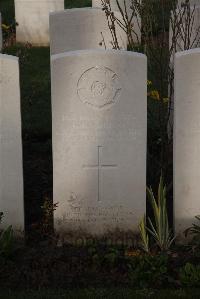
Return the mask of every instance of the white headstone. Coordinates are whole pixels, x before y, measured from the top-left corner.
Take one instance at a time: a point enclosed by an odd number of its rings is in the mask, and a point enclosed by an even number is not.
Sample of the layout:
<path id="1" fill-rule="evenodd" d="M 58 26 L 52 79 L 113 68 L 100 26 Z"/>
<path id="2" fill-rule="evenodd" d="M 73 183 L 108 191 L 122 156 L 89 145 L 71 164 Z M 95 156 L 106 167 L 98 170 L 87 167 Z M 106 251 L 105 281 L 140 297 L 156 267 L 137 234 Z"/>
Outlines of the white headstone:
<path id="1" fill-rule="evenodd" d="M 19 78 L 19 69 L 18 60 L 16 57 L 0 54 L 0 132 L 0 141 L 1 139 L 0 148 L 0 212 L 4 212 L 3 225 L 6 226 L 11 225 L 16 229 L 24 230 L 24 215 L 23 192 L 22 154 L 21 123 L 20 101 Z"/>
<path id="2" fill-rule="evenodd" d="M 0 15 L 0 52 L 2 49 L 3 44 L 2 31 L 2 25 L 1 12 Z"/>
<path id="3" fill-rule="evenodd" d="M 104 49 L 108 49 L 113 48 L 112 37 L 105 14 L 101 9 L 84 8 L 80 9 L 69 9 L 62 11 L 50 14 L 50 38 L 51 54 L 57 54 L 69 51 L 89 49 L 97 49 L 99 48 Z M 120 46 L 125 49 L 127 45 L 127 38 L 125 32 L 118 26 L 117 35 Z M 116 12 L 117 16 L 121 19 L 120 13 Z"/>
<path id="4" fill-rule="evenodd" d="M 55 213 L 55 226 L 58 231 L 81 230 L 98 235 L 117 228 L 123 231 L 130 230 L 137 231 L 138 223 L 145 212 L 146 202 L 146 147 L 147 113 L 146 87 L 147 77 L 147 63 L 145 55 L 125 51 L 105 50 L 91 50 L 70 52 L 52 56 L 52 98 L 53 132 L 54 190 L 54 201 L 59 203 Z"/>
<path id="5" fill-rule="evenodd" d="M 24 43 L 28 42 L 34 45 L 45 46 L 49 44 L 49 13 L 54 11 L 63 10 L 64 8 L 64 0 L 15 0 L 15 10 L 16 22 L 19 24 L 16 28 L 16 36 L 17 42 L 21 42 Z"/>
<path id="6" fill-rule="evenodd" d="M 200 91 L 200 48 L 177 53 L 175 59 L 175 94 L 174 103 L 175 107 L 174 116 L 174 188 L 175 210 L 175 226 L 177 234 L 181 233 L 194 222 L 194 217 L 200 214 L 200 201 L 199 196 L 200 174 Z"/>
<path id="7" fill-rule="evenodd" d="M 190 15 L 191 19 L 189 22 L 188 15 L 188 10 L 184 9 L 179 6 L 179 7 L 176 12 L 176 19 L 177 17 L 176 24 L 178 24 L 181 20 L 181 26 L 177 25 L 176 26 L 175 24 L 175 29 L 171 28 L 173 27 L 170 23 L 169 37 L 169 41 L 170 45 L 171 48 L 172 42 L 172 38 L 176 38 L 176 52 L 181 51 L 188 50 L 188 48 L 195 48 L 200 47 L 200 5 L 198 6 L 191 6 L 190 11 Z M 187 23 L 187 28 L 186 26 Z"/>

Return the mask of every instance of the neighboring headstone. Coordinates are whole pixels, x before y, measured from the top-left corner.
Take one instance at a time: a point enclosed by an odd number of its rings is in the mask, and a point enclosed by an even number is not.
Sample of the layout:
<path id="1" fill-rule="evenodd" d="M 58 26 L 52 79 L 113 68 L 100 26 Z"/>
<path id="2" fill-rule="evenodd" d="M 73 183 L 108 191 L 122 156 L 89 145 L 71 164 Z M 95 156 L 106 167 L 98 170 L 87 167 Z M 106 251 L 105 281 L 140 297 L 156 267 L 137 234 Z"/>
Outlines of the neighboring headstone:
<path id="1" fill-rule="evenodd" d="M 3 44 L 2 31 L 2 25 L 1 12 L 0 15 L 0 52 L 2 50 Z"/>
<path id="2" fill-rule="evenodd" d="M 97 49 L 99 48 L 104 49 L 108 49 L 113 48 L 112 37 L 105 14 L 101 9 L 84 8 L 80 9 L 70 9 L 50 14 L 50 38 L 51 54 L 57 54 L 69 51 L 89 49 Z M 125 33 L 119 26 L 117 30 L 117 35 L 119 43 L 121 48 L 126 49 L 127 45 L 127 38 Z M 120 13 L 116 12 L 117 16 L 121 19 Z"/>
<path id="3" fill-rule="evenodd" d="M 15 10 L 16 22 L 19 24 L 16 28 L 16 36 L 17 42 L 21 42 L 24 43 L 28 42 L 34 45 L 45 46 L 49 44 L 49 13 L 54 11 L 63 10 L 64 8 L 64 0 L 15 0 Z"/>
<path id="4" fill-rule="evenodd" d="M 169 37 L 169 44 L 171 48 L 173 38 L 176 38 L 176 48 L 174 52 L 177 52 L 187 50 L 190 48 L 195 48 L 200 47 L 200 5 L 198 6 L 191 6 L 190 11 L 190 18 L 189 20 L 188 13 L 188 9 L 183 8 L 179 5 L 176 12 L 176 17 L 177 19 L 176 24 L 181 24 L 181 26 L 175 25 L 175 29 L 174 27 L 173 29 L 174 25 L 170 24 Z M 187 23 L 187 28 L 186 26 Z"/>
<path id="5" fill-rule="evenodd" d="M 199 185 L 200 181 L 200 112 L 200 48 L 177 53 L 175 59 L 175 87 L 174 104 L 175 108 L 174 115 L 174 183 L 175 217 L 175 229 L 177 234 L 181 233 L 194 222 L 194 217 L 200 214 Z"/>
<path id="6" fill-rule="evenodd" d="M 0 141 L 1 139 L 0 148 L 0 212 L 4 213 L 3 223 L 1 225 L 5 226 L 12 225 L 14 229 L 24 230 L 24 215 L 23 192 L 23 182 L 22 159 L 22 150 L 21 127 L 20 97 L 19 80 L 19 69 L 18 58 L 11 56 L 0 54 Z"/>
<path id="7" fill-rule="evenodd" d="M 52 105 L 53 127 L 54 201 L 59 203 L 55 213 L 55 225 L 58 232 L 74 230 L 85 231 L 89 233 L 99 235 L 118 228 L 122 231 L 130 230 L 137 231 L 139 221 L 145 212 L 146 202 L 146 147 L 147 113 L 146 85 L 147 79 L 147 61 L 144 55 L 127 51 L 103 50 L 89 50 L 70 52 L 52 56 Z"/>
<path id="8" fill-rule="evenodd" d="M 140 42 L 141 38 L 141 19 L 139 15 L 133 17 L 132 25 L 135 33 L 132 34 L 133 40 L 133 41 L 137 43 Z M 129 17 L 129 19 L 131 18 L 133 11 L 131 8 L 132 4 L 131 5 L 132 1 L 131 0 L 119 0 L 119 3 L 120 7 L 124 13 L 125 14 L 127 13 Z M 113 13 L 114 11 L 115 16 L 119 19 L 117 13 L 118 11 L 122 24 L 124 24 L 124 21 L 119 10 L 116 0 L 110 0 L 110 2 L 111 8 Z M 92 7 L 95 8 L 103 8 L 102 1 L 103 0 L 92 0 Z M 124 6 L 124 1 L 125 1 L 125 5 Z"/>

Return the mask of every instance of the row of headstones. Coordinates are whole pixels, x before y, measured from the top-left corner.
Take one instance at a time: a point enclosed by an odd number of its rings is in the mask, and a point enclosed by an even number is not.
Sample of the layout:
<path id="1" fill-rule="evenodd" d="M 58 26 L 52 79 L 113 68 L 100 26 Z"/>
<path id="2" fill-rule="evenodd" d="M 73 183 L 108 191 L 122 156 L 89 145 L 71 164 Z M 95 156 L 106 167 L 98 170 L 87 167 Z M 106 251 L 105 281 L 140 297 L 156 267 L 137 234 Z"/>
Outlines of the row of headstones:
<path id="1" fill-rule="evenodd" d="M 87 41 L 87 37 L 93 34 L 94 39 L 92 39 L 96 48 L 98 45 L 105 46 L 103 41 L 105 36 L 105 43 L 107 48 L 112 48 L 112 44 L 110 42 L 112 38 L 108 29 L 106 17 L 104 12 L 99 10 L 102 8 L 102 0 L 93 0 L 92 2 L 93 12 L 91 9 L 68 11 L 63 12 L 64 6 L 64 0 L 42 0 L 38 1 L 24 0 L 15 0 L 15 14 L 18 25 L 16 29 L 16 35 L 17 41 L 23 43 L 28 42 L 34 45 L 40 45 L 44 46 L 49 44 L 49 12 L 55 12 L 55 15 L 50 17 L 50 23 L 52 30 L 59 29 L 56 34 L 64 36 L 68 34 L 68 28 L 71 28 L 72 32 L 78 31 L 80 34 L 79 38 L 81 38 L 83 33 L 84 40 L 82 40 L 83 48 Z M 196 36 L 196 30 L 200 24 L 200 16 L 199 18 L 200 10 L 200 0 L 190 0 L 190 5 L 196 5 L 192 37 Z M 126 37 L 122 29 L 118 26 L 117 31 L 118 39 L 122 48 L 126 48 Z M 111 6 L 117 18 L 123 23 L 121 15 L 118 11 L 117 2 L 113 0 L 111 2 Z M 141 35 L 140 29 L 136 20 L 134 20 L 135 29 L 137 36 Z M 124 7 L 124 0 L 118 0 L 122 8 Z M 130 7 L 130 0 L 125 0 L 128 9 Z M 178 0 L 178 4 L 180 8 L 184 0 Z M 72 34 L 70 39 L 74 39 L 74 44 L 76 39 Z M 73 22 L 73 17 L 75 17 L 76 22 Z M 62 43 L 66 44 L 65 38 Z M 77 31 L 77 24 L 79 24 L 79 27 Z"/>
<path id="2" fill-rule="evenodd" d="M 24 43 L 28 42 L 35 45 L 45 46 L 49 44 L 49 13 L 57 13 L 54 18 L 56 23 L 52 25 L 60 30 L 60 34 L 68 34 L 69 27 L 72 32 L 71 37 L 75 39 L 73 35 L 76 32 L 78 23 L 81 27 L 86 40 L 82 40 L 82 44 L 87 42 L 87 36 L 92 34 L 94 38 L 96 32 L 97 35 L 94 41 L 97 47 L 102 39 L 102 35 L 105 35 L 105 41 L 107 42 L 108 32 L 107 20 L 105 14 L 102 10 L 102 0 L 92 0 L 92 8 L 78 9 L 64 11 L 64 0 L 41 0 L 37 1 L 27 0 L 15 0 L 15 11 L 16 21 L 18 25 L 16 28 L 16 41 Z M 116 17 L 123 21 L 115 1 L 111 1 L 111 8 L 115 11 Z M 119 38 L 121 39 L 122 30 L 118 28 L 119 32 Z M 124 0 L 120 0 L 119 3 L 124 7 Z M 127 7 L 131 7 L 128 4 L 131 0 L 126 0 Z M 107 43 L 108 48 L 112 47 L 110 43 Z M 124 34 L 122 34 L 122 41 L 124 42 Z M 82 36 L 78 36 L 77 38 L 82 38 Z M 109 42 L 110 42 L 111 36 L 109 36 Z M 62 22 L 64 17 L 64 22 Z M 123 45 L 125 48 L 125 43 Z M 98 27 L 98 34 L 97 32 Z"/>
<path id="3" fill-rule="evenodd" d="M 124 51 L 104 50 L 82 50 L 53 55 L 51 60 L 52 84 L 53 147 L 54 179 L 54 202 L 60 202 L 55 212 L 55 226 L 59 231 L 74 229 L 98 234 L 117 228 L 124 230 L 137 230 L 138 223 L 145 212 L 146 200 L 146 147 L 147 113 L 146 85 L 147 79 L 147 63 L 145 55 Z M 200 72 L 200 49 L 176 53 L 175 64 L 175 114 L 174 137 L 174 191 L 175 225 L 177 233 L 181 232 L 192 223 L 195 215 L 199 214 L 200 144 Z M 12 224 L 15 229 L 23 229 L 24 225 L 21 125 L 20 106 L 19 70 L 17 58 L 1 54 L 0 59 L 0 120 L 1 137 L 0 150 L 0 210 L 5 213 L 4 225 Z"/>
<path id="4" fill-rule="evenodd" d="M 78 51 L 52 56 L 52 80 L 54 179 L 54 199 L 60 203 L 55 215 L 55 223 L 58 229 L 84 229 L 94 233 L 98 233 L 118 227 L 122 230 L 136 229 L 139 220 L 145 211 L 146 139 L 146 61 L 143 55 L 133 53 L 109 51 Z M 19 93 L 18 71 L 15 60 L 1 56 L 2 74 L 1 86 L 2 118 L 1 125 L 3 145 L 1 149 L 3 160 L 2 165 L 1 208 L 5 214 L 5 223 L 12 224 L 16 228 L 23 227 L 23 191 L 21 145 L 21 126 L 19 110 L 20 98 L 12 95 Z M 193 203 L 197 202 L 197 183 L 191 191 L 190 179 L 194 183 L 194 176 L 199 173 L 193 168 L 196 164 L 194 149 L 198 147 L 198 142 L 194 139 L 197 116 L 194 123 L 192 115 L 187 115 L 188 109 L 184 111 L 188 98 L 179 100 L 179 94 L 185 94 L 185 88 L 192 86 L 198 94 L 199 85 L 187 84 L 183 79 L 183 84 L 176 89 L 175 101 L 176 109 L 176 120 L 180 116 L 181 120 L 175 128 L 175 189 L 175 209 L 176 231 L 180 231 L 190 223 L 197 212 L 197 203 L 192 207 Z M 182 58 L 194 61 L 199 53 L 197 49 L 192 53 L 177 55 L 176 79 L 186 63 L 182 63 Z M 81 48 L 81 39 L 71 48 L 56 48 L 54 53 L 58 53 Z M 198 73 L 186 66 L 186 79 L 194 71 L 193 79 L 197 84 Z M 192 139 L 189 145 L 185 142 L 187 121 L 189 120 L 189 133 Z M 188 153 L 184 147 L 189 146 L 194 150 Z M 6 93 L 6 104 L 3 105 L 4 93 Z M 7 98 L 9 104 L 14 100 L 16 105 L 7 105 Z M 183 152 L 189 158 L 184 160 Z M 72 34 L 69 30 L 66 39 Z M 194 111 L 198 112 L 197 102 Z M 186 165 L 185 173 L 181 168 Z M 178 70 L 178 63 L 181 59 L 181 63 Z M 190 101 L 196 101 L 193 97 Z M 193 201 L 191 206 L 189 200 Z M 16 77 L 14 81 L 12 75 Z M 134 102 L 132 99 L 134 93 Z"/>
<path id="5" fill-rule="evenodd" d="M 102 6 L 102 0 L 93 0 L 92 3 L 93 9 L 88 8 L 82 9 L 64 10 L 64 0 L 42 0 L 38 1 L 24 0 L 15 0 L 15 13 L 18 26 L 16 28 L 16 36 L 17 42 L 27 43 L 28 42 L 34 45 L 39 45 L 44 46 L 49 44 L 49 14 L 50 12 L 50 29 L 52 54 L 67 50 L 75 50 L 77 41 L 83 50 L 88 44 L 88 48 L 106 47 L 108 49 L 113 47 L 111 34 L 109 30 L 105 13 L 101 10 Z M 196 5 L 194 22 L 193 27 L 193 33 L 191 36 L 191 43 L 194 36 L 200 37 L 196 32 L 200 25 L 200 0 L 190 0 L 190 5 Z M 121 48 L 126 48 L 126 35 L 119 25 L 117 28 L 117 35 L 119 42 Z M 117 18 L 123 23 L 122 15 L 118 11 L 116 1 L 111 1 L 111 6 Z M 138 22 L 135 17 L 133 21 L 137 35 L 140 39 L 141 34 Z M 0 51 L 2 47 L 2 31 L 0 27 Z M 130 8 L 130 0 L 126 0 L 127 8 Z M 121 7 L 124 7 L 124 0 L 119 1 Z M 184 0 L 179 0 L 178 4 L 180 8 Z M 63 36 L 67 36 L 70 41 L 69 41 Z M 69 34 L 69 30 L 71 32 L 76 34 Z M 1 15 L 0 17 L 0 25 L 1 23 Z M 69 43 L 72 49 L 68 46 Z M 75 35 L 78 33 L 78 37 Z"/>

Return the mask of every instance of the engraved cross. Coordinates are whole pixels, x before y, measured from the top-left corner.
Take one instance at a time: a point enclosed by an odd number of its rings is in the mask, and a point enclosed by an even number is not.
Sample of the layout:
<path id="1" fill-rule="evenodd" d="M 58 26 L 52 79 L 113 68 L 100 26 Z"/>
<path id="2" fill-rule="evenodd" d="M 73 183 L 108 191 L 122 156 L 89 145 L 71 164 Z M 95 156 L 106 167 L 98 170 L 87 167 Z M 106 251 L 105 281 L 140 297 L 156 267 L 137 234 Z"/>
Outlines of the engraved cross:
<path id="1" fill-rule="evenodd" d="M 103 146 L 99 146 L 97 147 L 98 151 L 98 159 L 97 164 L 93 165 L 83 165 L 83 168 L 90 169 L 97 169 L 98 173 L 98 202 L 102 201 L 101 200 L 101 189 L 102 185 L 101 176 L 101 170 L 105 168 L 109 169 L 110 168 L 116 168 L 117 166 L 117 164 L 106 164 L 102 163 L 102 152 Z"/>

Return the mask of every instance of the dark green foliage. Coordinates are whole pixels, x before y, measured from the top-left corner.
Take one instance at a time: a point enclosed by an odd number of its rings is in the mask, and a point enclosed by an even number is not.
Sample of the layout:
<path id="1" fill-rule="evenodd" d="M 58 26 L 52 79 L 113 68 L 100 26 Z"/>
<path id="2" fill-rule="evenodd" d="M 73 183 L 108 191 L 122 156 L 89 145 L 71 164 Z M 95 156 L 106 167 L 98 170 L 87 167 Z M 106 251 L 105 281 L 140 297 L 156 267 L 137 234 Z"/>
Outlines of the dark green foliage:
<path id="1" fill-rule="evenodd" d="M 185 230 L 185 236 L 191 235 L 193 238 L 192 243 L 196 245 L 200 245 L 200 216 L 195 216 L 196 223 L 193 223 L 192 226 Z"/>
<path id="2" fill-rule="evenodd" d="M 131 258 L 128 263 L 129 265 L 129 277 L 133 287 L 148 288 L 154 287 L 158 288 L 166 285 L 170 278 L 169 277 L 169 263 L 168 256 L 164 255 L 160 254 L 162 255 L 150 256 L 152 255 L 147 255 Z M 156 286 L 155 284 L 156 281 Z"/>
<path id="3" fill-rule="evenodd" d="M 2 15 L 2 22 L 7 25 L 9 25 L 13 23 L 14 23 L 15 18 L 14 7 L 14 0 L 0 0 L 0 11 Z"/>
<path id="4" fill-rule="evenodd" d="M 190 287 L 200 287 L 200 265 L 194 265 L 190 263 L 186 263 L 186 264 L 180 271 L 180 281 L 183 286 Z"/>
<path id="5" fill-rule="evenodd" d="M 159 186 L 158 188 L 157 199 L 155 197 L 152 189 L 151 188 L 147 188 L 147 195 L 149 202 L 150 200 L 151 209 L 152 207 L 154 217 L 152 222 L 151 217 L 148 217 L 149 225 L 148 231 L 152 237 L 153 237 L 154 241 L 161 251 L 165 251 L 169 250 L 174 240 L 174 237 L 169 227 L 168 215 L 167 206 L 167 202 L 166 187 L 164 184 L 162 175 L 161 174 Z"/>
<path id="6" fill-rule="evenodd" d="M 14 242 L 14 233 L 12 227 L 12 226 L 7 227 L 9 228 L 2 230 L 1 228 L 0 231 L 0 257 L 10 257 L 12 255 L 14 247 L 13 248 Z M 0 224 L 2 223 L 3 215 L 4 217 L 3 212 L 0 212 Z"/>
<path id="7" fill-rule="evenodd" d="M 49 48 L 41 47 L 42 48 L 37 48 L 26 46 L 16 46 L 5 50 L 7 53 L 18 56 L 20 59 L 20 77 L 21 85 L 22 113 L 23 135 L 26 138 L 43 136 L 44 137 L 51 137 L 51 95 L 50 72 L 50 57 Z"/>
<path id="8" fill-rule="evenodd" d="M 124 250 L 114 247 L 99 245 L 92 247 L 78 247 L 66 245 L 62 247 L 55 247 L 47 242 L 42 245 L 37 244 L 37 248 L 30 248 L 18 249 L 13 260 L 9 260 L 2 264 L 0 271 L 0 288 L 23 289 L 59 288 L 86 287 L 108 287 L 119 286 L 124 287 L 129 286 L 137 289 L 146 287 L 155 288 L 161 288 L 167 286 L 174 286 L 174 274 L 170 267 L 170 261 L 167 255 L 147 256 L 136 256 L 130 257 L 125 254 Z M 4 277 L 8 277 L 5 281 Z M 154 283 L 156 280 L 156 286 Z"/>
<path id="9" fill-rule="evenodd" d="M 69 8 L 80 7 L 88 7 L 86 6 L 91 7 L 92 5 L 92 0 L 65 0 L 65 8 Z"/>
<path id="10" fill-rule="evenodd" d="M 168 290 L 156 291 L 148 290 L 136 291 L 131 289 L 125 288 L 112 288 L 108 289 L 102 288 L 89 288 L 85 289 L 77 289 L 65 291 L 63 290 L 56 290 L 48 291 L 50 290 L 32 291 L 20 293 L 7 291 L 0 294 L 0 299 L 145 299 L 149 298 L 156 299 L 173 299 L 177 298 L 186 299 L 192 298 L 195 299 L 199 299 L 199 290 L 192 290 L 188 291 L 182 290 Z"/>
<path id="11" fill-rule="evenodd" d="M 12 255 L 14 246 L 14 233 L 12 227 L 13 226 L 9 226 L 8 228 L 3 231 L 0 235 L 0 256 L 8 257 Z"/>

